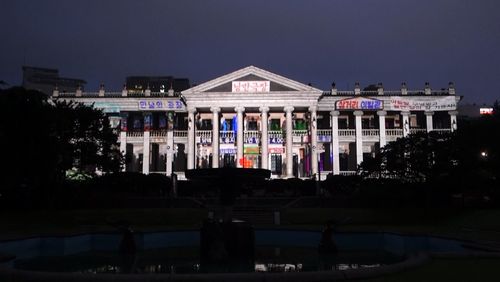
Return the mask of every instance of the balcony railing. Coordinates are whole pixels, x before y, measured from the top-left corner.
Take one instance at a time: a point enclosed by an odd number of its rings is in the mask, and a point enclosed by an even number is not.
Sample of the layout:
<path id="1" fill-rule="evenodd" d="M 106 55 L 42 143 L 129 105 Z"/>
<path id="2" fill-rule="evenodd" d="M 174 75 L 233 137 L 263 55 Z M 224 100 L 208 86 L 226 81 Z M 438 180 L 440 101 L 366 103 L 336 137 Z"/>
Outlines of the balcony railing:
<path id="1" fill-rule="evenodd" d="M 282 131 L 280 130 L 269 130 L 268 133 L 269 143 L 272 144 L 280 144 L 284 143 L 284 136 Z"/>
<path id="2" fill-rule="evenodd" d="M 244 143 L 251 144 L 259 144 L 260 140 L 260 131 L 254 130 L 249 130 L 244 132 Z"/>
<path id="3" fill-rule="evenodd" d="M 427 132 L 427 129 L 423 128 L 410 128 L 410 134 L 423 133 Z"/>
<path id="4" fill-rule="evenodd" d="M 393 137 L 398 137 L 403 136 L 403 130 L 401 129 L 386 129 L 386 136 Z"/>
<path id="5" fill-rule="evenodd" d="M 233 131 L 220 131 L 219 135 L 220 139 L 220 143 L 225 144 L 230 144 L 234 143 L 236 139 L 235 136 L 235 132 Z"/>
<path id="6" fill-rule="evenodd" d="M 210 130 L 197 130 L 196 133 L 196 140 L 203 144 L 211 144 L 212 142 L 212 131 Z"/>
<path id="7" fill-rule="evenodd" d="M 179 138 L 183 138 L 187 137 L 188 133 L 188 131 L 186 130 L 174 130 L 173 134 L 174 138 L 179 137 Z"/>
<path id="8" fill-rule="evenodd" d="M 154 130 L 150 132 L 150 136 L 153 137 L 157 138 L 160 137 L 167 137 L 167 131 L 165 130 Z"/>
<path id="9" fill-rule="evenodd" d="M 196 130 L 196 134 L 197 142 L 208 144 L 212 144 L 212 130 Z M 246 131 L 244 134 L 244 143 L 260 143 L 261 135 L 261 131 Z M 231 144 L 235 143 L 236 137 L 234 131 L 220 131 L 220 144 Z M 285 135 L 281 130 L 272 130 L 268 132 L 269 143 L 283 143 Z M 331 142 L 332 129 L 319 129 L 317 132 L 317 142 Z M 399 128 L 394 129 L 386 129 L 386 137 L 403 137 L 403 130 Z M 355 137 L 356 135 L 354 129 L 338 129 L 338 137 Z M 362 133 L 363 137 L 379 137 L 379 129 L 362 129 Z M 149 132 L 151 138 L 167 138 L 167 130 L 153 130 Z M 127 131 L 126 134 L 128 138 L 143 138 L 145 132 L 141 131 Z M 173 138 L 187 138 L 188 134 L 188 130 L 173 130 Z M 306 130 L 293 130 L 293 138 L 301 138 L 308 135 Z M 411 134 L 427 132 L 426 128 L 411 128 L 410 131 Z M 442 128 L 440 129 L 434 129 L 431 131 L 438 133 L 447 133 L 451 132 L 451 128 Z M 308 141 L 303 141 L 307 143 Z"/>
<path id="10" fill-rule="evenodd" d="M 339 171 L 339 174 L 343 176 L 351 176 L 356 175 L 356 171 Z"/>
<path id="11" fill-rule="evenodd" d="M 339 129 L 338 132 L 338 136 L 347 137 L 351 136 L 355 136 L 356 134 L 355 135 L 355 130 L 353 129 Z"/>
<path id="12" fill-rule="evenodd" d="M 449 128 L 445 128 L 447 129 L 433 129 L 432 131 L 439 133 L 447 133 L 451 132 L 451 129 Z"/>
<path id="13" fill-rule="evenodd" d="M 317 135 L 320 136 L 331 136 L 332 132 L 332 130 L 330 129 L 318 129 L 317 131 Z"/>
<path id="14" fill-rule="evenodd" d="M 377 129 L 362 129 L 362 136 L 379 136 L 379 130 Z"/>
<path id="15" fill-rule="evenodd" d="M 127 137 L 134 138 L 142 138 L 143 136 L 143 131 L 127 131 Z"/>
<path id="16" fill-rule="evenodd" d="M 307 136 L 308 134 L 308 130 L 293 130 L 292 132 L 292 136 L 297 137 Z"/>

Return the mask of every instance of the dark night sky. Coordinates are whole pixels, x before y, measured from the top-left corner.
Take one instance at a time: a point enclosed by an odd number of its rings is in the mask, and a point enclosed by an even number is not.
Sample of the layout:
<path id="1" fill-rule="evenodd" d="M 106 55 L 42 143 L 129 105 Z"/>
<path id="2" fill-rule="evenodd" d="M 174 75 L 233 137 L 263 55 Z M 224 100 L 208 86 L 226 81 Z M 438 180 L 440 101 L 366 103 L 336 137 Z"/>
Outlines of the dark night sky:
<path id="1" fill-rule="evenodd" d="M 500 81 L 500 0 L 360 0 L 246 1 L 230 0 L 224 1 L 106 0 L 0 0 L 0 79 L 13 85 L 21 82 L 21 68 L 23 64 L 35 66 L 58 68 L 62 76 L 88 80 L 87 90 L 95 90 L 100 82 L 105 83 L 108 90 L 120 91 L 126 75 L 170 75 L 190 78 L 193 83 L 200 83 L 248 65 L 254 65 L 325 90 L 335 81 L 339 89 L 352 89 L 355 81 L 360 81 L 363 87 L 371 83 L 383 82 L 386 89 L 399 89 L 401 81 L 407 81 L 410 89 L 422 88 L 426 80 L 435 88 L 447 87 L 448 81 L 454 81 L 458 91 L 468 102 L 491 103 L 500 96 L 497 85 Z"/>

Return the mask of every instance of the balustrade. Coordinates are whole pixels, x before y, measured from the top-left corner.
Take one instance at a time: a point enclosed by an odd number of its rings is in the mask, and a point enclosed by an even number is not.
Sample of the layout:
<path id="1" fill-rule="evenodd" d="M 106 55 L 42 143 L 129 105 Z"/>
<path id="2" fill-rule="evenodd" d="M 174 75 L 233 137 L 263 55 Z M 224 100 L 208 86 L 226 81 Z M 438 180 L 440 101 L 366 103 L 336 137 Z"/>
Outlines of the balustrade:
<path id="1" fill-rule="evenodd" d="M 143 135 L 143 131 L 127 131 L 127 137 L 134 138 L 138 138 L 138 137 L 142 138 L 144 134 Z"/>
<path id="2" fill-rule="evenodd" d="M 297 137 L 307 136 L 308 134 L 308 130 L 293 130 L 292 132 L 292 136 Z"/>
<path id="3" fill-rule="evenodd" d="M 318 129 L 317 134 L 319 136 L 331 136 L 332 132 L 332 130 L 330 129 Z"/>
<path id="4" fill-rule="evenodd" d="M 167 135 L 167 131 L 165 130 L 154 130 L 150 132 L 150 136 L 155 138 L 160 137 L 166 137 Z"/>
<path id="5" fill-rule="evenodd" d="M 230 144 L 235 143 L 235 136 L 234 131 L 221 131 L 219 132 L 220 138 L 220 143 L 223 144 Z"/>
<path id="6" fill-rule="evenodd" d="M 401 129 L 386 129 L 386 136 L 397 137 L 403 136 L 403 130 Z"/>
<path id="7" fill-rule="evenodd" d="M 174 138 L 176 137 L 180 137 L 187 138 L 188 132 L 187 130 L 174 130 L 173 134 Z"/>
<path id="8" fill-rule="evenodd" d="M 379 130 L 377 129 L 362 129 L 362 135 L 365 136 L 379 136 Z"/>
<path id="9" fill-rule="evenodd" d="M 272 131 L 268 131 L 269 143 L 272 144 L 283 144 L 284 142 L 284 135 L 282 131 L 278 130 L 270 130 Z"/>
<path id="10" fill-rule="evenodd" d="M 439 133 L 447 133 L 451 132 L 451 128 L 447 128 L 445 129 L 433 129 L 432 131 Z"/>
<path id="11" fill-rule="evenodd" d="M 422 133 L 426 133 L 427 131 L 427 129 L 423 128 L 410 128 L 410 134 Z"/>
<path id="12" fill-rule="evenodd" d="M 211 144 L 212 142 L 212 131 L 210 130 L 197 130 L 196 133 L 196 139 L 198 143 L 205 144 Z"/>
<path id="13" fill-rule="evenodd" d="M 338 136 L 353 136 L 353 138 L 356 134 L 354 129 L 339 129 L 338 132 Z"/>
<path id="14" fill-rule="evenodd" d="M 356 175 L 356 171 L 340 171 L 339 174 L 343 176 L 351 176 Z"/>

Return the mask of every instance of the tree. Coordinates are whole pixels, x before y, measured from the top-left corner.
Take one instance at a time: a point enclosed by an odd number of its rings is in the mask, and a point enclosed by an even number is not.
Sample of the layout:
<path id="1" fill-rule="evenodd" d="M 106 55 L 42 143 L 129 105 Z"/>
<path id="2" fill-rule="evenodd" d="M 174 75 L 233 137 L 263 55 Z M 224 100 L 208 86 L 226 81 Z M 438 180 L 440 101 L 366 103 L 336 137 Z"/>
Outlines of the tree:
<path id="1" fill-rule="evenodd" d="M 358 171 L 363 177 L 392 178 L 397 178 L 406 182 L 424 182 L 443 174 L 446 174 L 455 169 L 458 164 L 456 148 L 454 145 L 454 134 L 439 134 L 432 132 L 428 134 L 424 133 L 413 134 L 404 138 L 400 138 L 394 142 L 388 143 L 385 147 L 381 148 L 380 153 L 374 158 L 368 159 L 361 164 Z"/>
<path id="2" fill-rule="evenodd" d="M 0 102 L 4 107 L 0 114 L 0 145 L 3 150 L 5 167 L 1 181 L 1 189 L 9 189 L 15 193 L 20 189 L 27 189 L 35 195 L 39 195 L 41 200 L 45 200 L 53 195 L 56 188 L 64 181 L 66 171 L 74 168 L 78 171 L 93 174 L 97 168 L 104 172 L 119 171 L 121 163 L 121 156 L 116 145 L 117 136 L 113 132 L 109 125 L 109 120 L 103 112 L 79 103 L 54 101 L 42 93 L 18 87 L 0 91 Z"/>

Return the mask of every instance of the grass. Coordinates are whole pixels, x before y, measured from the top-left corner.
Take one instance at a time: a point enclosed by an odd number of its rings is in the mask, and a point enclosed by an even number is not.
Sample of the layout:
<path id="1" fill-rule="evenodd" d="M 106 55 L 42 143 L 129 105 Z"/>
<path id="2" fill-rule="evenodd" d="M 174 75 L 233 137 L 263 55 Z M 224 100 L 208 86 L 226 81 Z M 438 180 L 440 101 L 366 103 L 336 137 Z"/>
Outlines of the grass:
<path id="1" fill-rule="evenodd" d="M 291 226 L 312 227 L 322 226 L 329 220 L 333 219 L 339 221 L 348 218 L 347 221 L 339 226 L 339 231 L 384 231 L 410 233 L 419 233 L 432 234 L 455 237 L 472 240 L 483 240 L 500 242 L 500 211 L 496 209 L 480 210 L 429 209 L 408 208 L 404 209 L 353 209 L 341 208 L 337 209 L 317 208 L 310 208 L 308 209 L 290 209 L 284 212 L 282 219 L 285 225 Z"/>
<path id="2" fill-rule="evenodd" d="M 451 281 L 458 282 L 479 281 L 484 282 L 495 281 L 499 281 L 500 275 L 499 260 L 491 259 L 469 259 L 465 260 L 461 259 L 437 259 L 432 261 L 428 264 L 418 268 L 374 279 L 366 280 L 372 282 L 392 282 L 401 281 L 410 282 L 433 281 Z"/>
<path id="3" fill-rule="evenodd" d="M 109 209 L 75 210 L 49 211 L 45 210 L 35 211 L 12 211 L 0 213 L 0 239 L 5 239 L 23 236 L 28 236 L 54 234 L 61 234 L 96 231 L 111 231 L 116 229 L 107 223 L 109 222 L 126 221 L 130 223 L 133 228 L 138 231 L 143 231 L 159 229 L 178 228 L 195 228 L 199 227 L 202 220 L 207 216 L 206 210 L 197 209 L 169 208 L 171 209 Z"/>

